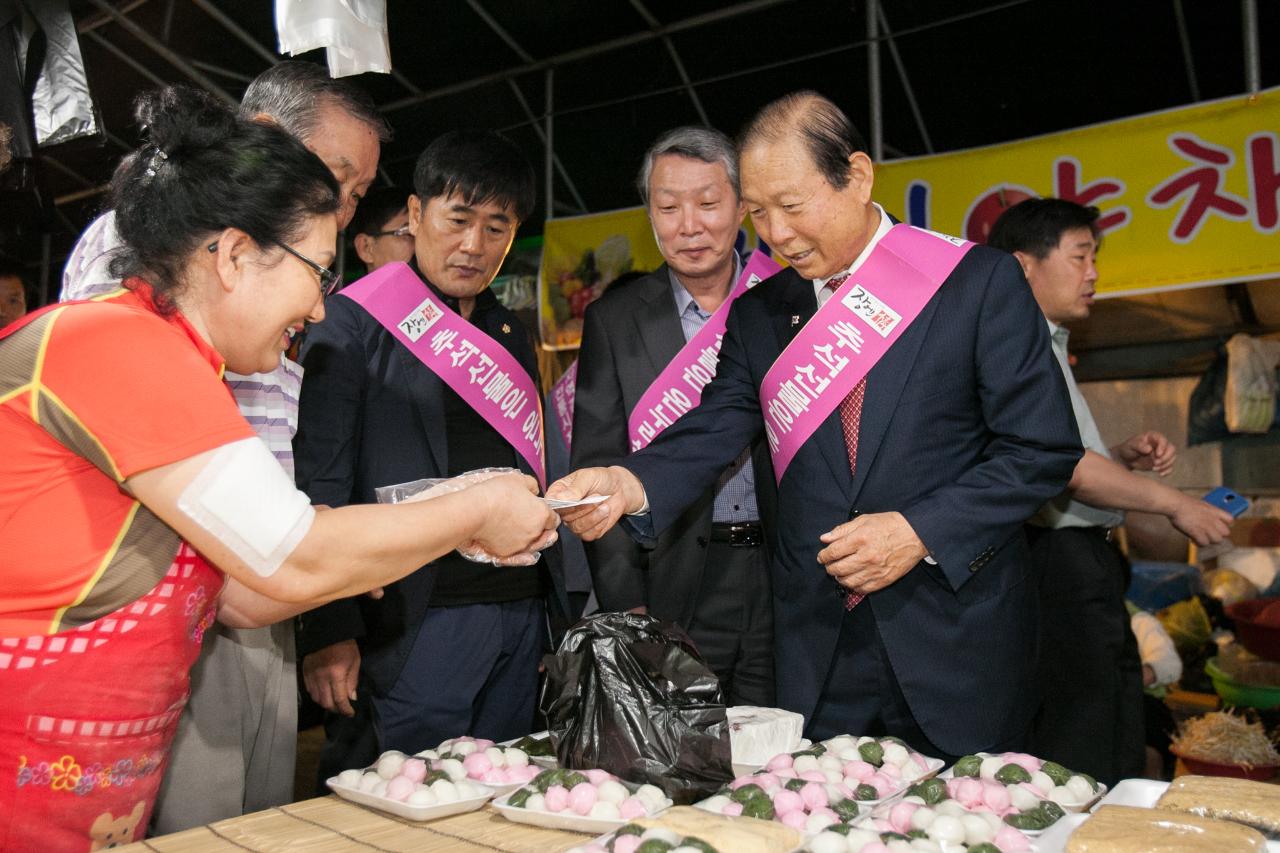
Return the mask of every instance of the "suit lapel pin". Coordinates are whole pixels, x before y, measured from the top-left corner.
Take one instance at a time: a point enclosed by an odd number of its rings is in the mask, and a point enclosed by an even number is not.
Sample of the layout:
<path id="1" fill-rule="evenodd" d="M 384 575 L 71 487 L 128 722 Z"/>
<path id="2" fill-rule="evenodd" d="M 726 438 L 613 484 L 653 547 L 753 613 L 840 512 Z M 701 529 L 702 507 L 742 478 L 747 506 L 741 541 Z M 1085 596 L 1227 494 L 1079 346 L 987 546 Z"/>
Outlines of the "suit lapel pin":
<path id="1" fill-rule="evenodd" d="M 501 328 L 501 329 L 504 334 L 508 334 L 511 332 L 511 328 L 508 324 L 504 323 Z"/>
<path id="2" fill-rule="evenodd" d="M 792 327 L 799 325 L 800 321 L 800 315 L 791 315 L 790 322 Z"/>

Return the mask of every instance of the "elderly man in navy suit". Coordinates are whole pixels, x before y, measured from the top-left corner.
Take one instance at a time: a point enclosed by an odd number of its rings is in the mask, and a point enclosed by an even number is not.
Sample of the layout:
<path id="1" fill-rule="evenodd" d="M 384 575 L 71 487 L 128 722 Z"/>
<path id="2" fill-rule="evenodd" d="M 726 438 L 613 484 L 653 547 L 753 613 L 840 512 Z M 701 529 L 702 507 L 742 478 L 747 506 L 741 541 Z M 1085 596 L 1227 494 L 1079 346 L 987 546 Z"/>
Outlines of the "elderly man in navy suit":
<path id="1" fill-rule="evenodd" d="M 1037 601 L 1022 524 L 1046 499 L 1062 490 L 1082 452 L 1066 390 L 1035 302 L 1017 264 L 1002 253 L 894 222 L 872 199 L 873 166 L 855 129 L 838 107 L 815 93 L 801 91 L 764 107 L 739 141 L 742 194 L 758 234 L 791 266 L 737 299 L 730 312 L 716 375 L 696 408 L 619 466 L 579 470 L 550 488 L 551 497 L 608 496 L 607 501 L 562 512 L 575 532 L 598 537 L 627 513 L 627 525 L 642 541 L 665 529 L 757 435 L 767 436 L 778 481 L 778 545 L 772 561 L 778 696 L 781 706 L 805 715 L 809 736 L 889 733 L 936 757 L 1021 747 L 1033 713 Z"/>

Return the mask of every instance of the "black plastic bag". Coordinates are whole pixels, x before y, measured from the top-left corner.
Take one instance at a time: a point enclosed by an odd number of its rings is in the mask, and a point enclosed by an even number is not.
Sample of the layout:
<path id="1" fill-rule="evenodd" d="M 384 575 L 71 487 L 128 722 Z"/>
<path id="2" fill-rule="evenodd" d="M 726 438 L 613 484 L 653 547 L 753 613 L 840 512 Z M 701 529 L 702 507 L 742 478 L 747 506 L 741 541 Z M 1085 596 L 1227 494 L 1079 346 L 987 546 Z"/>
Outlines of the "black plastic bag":
<path id="1" fill-rule="evenodd" d="M 1188 412 L 1188 447 L 1225 439 L 1232 435 L 1225 422 L 1225 396 L 1228 373 L 1228 358 L 1225 348 L 1219 346 L 1214 360 L 1206 370 L 1191 393 Z"/>
<path id="2" fill-rule="evenodd" d="M 571 769 L 601 768 L 631 782 L 655 784 L 678 804 L 687 804 L 710 795 L 733 778 L 728 722 L 718 680 L 680 627 L 640 614 L 606 613 L 584 619 L 568 632 L 555 655 L 546 656 L 546 680 L 540 702 L 560 764 Z"/>

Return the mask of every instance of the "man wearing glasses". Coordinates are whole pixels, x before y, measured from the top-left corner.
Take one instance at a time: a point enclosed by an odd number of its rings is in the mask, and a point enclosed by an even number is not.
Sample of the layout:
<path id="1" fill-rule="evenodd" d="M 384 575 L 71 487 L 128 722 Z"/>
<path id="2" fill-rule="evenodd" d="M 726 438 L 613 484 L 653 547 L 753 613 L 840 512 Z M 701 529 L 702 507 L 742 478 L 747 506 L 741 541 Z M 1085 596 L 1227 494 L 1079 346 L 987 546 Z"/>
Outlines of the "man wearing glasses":
<path id="1" fill-rule="evenodd" d="M 232 629 L 216 624 L 206 633 L 200 657 L 191 672 L 191 696 L 181 718 L 152 820 L 154 834 L 170 833 L 291 802 L 297 734 L 297 696 L 293 625 L 291 620 L 259 629 Z M 244 118 L 273 122 L 300 140 L 330 168 L 340 185 L 339 229 L 346 227 L 376 174 L 381 144 L 389 138 L 389 129 L 366 94 L 344 81 L 330 79 L 323 67 L 311 62 L 284 61 L 267 70 L 248 86 L 238 112 Z M 227 372 L 225 377 L 243 414 L 291 477 L 293 473 L 292 436 L 297 427 L 297 411 L 302 372 L 298 365 L 283 356 L 280 367 L 269 373 L 243 375 Z M 119 244 L 112 211 L 94 220 L 80 239 L 64 266 L 62 300 L 84 299 L 118 289 L 121 283 L 108 269 L 113 251 Z M 332 292 L 339 284 L 338 275 L 287 246 L 280 247 L 316 270 L 321 292 Z"/>
<path id="2" fill-rule="evenodd" d="M 391 264 L 350 285 L 326 302 L 326 321 L 313 327 L 301 351 L 305 372 L 296 449 L 298 485 L 317 503 L 334 507 L 376 501 L 375 488 L 423 479 L 452 477 L 481 468 L 506 467 L 541 476 L 541 459 L 506 425 L 526 424 L 539 441 L 537 362 L 529 333 L 490 289 L 520 224 L 534 209 L 535 178 L 526 160 L 511 143 L 490 132 L 450 132 L 430 143 L 418 159 L 407 213 L 415 254 L 409 265 Z M 497 566 L 469 561 L 454 551 L 387 588 L 381 600 L 360 597 L 336 601 L 302 615 L 298 640 L 307 691 L 330 714 L 318 778 L 372 762 L 380 751 L 394 749 L 412 753 L 464 734 L 499 742 L 531 731 L 545 630 L 544 594 L 550 586 L 545 558 L 530 566 Z M 513 401 L 520 386 L 528 389 L 517 419 L 506 420 L 468 392 L 482 381 Z M 404 337 L 405 310 L 382 312 L 383 298 L 418 306 L 410 316 L 431 315 L 433 325 L 416 338 Z"/>
<path id="3" fill-rule="evenodd" d="M 407 262 L 414 256 L 414 239 L 410 231 L 407 202 L 408 192 L 398 187 L 382 187 L 372 190 L 365 196 L 348 230 L 352 237 L 356 254 L 365 265 L 367 273 L 371 273 L 389 262 Z M 349 274 L 348 280 L 355 278 Z"/>

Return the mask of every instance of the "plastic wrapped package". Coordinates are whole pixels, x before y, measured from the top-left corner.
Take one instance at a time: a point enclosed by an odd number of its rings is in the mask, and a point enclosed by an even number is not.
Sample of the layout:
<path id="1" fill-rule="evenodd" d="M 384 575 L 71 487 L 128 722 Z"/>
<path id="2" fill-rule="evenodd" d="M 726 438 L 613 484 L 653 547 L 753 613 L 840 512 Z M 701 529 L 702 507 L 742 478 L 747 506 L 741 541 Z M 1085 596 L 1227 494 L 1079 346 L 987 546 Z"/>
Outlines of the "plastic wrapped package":
<path id="1" fill-rule="evenodd" d="M 700 657 L 686 634 L 677 626 L 637 613 L 606 613 L 584 619 L 568 632 L 556 653 L 545 658 L 547 676 L 540 703 L 562 768 L 600 768 L 632 782 L 654 784 L 676 803 L 687 804 L 710 795 L 733 778 L 730 738 L 726 710 L 717 678 Z"/>
<path id="2" fill-rule="evenodd" d="M 1280 362 L 1280 341 L 1261 340 L 1244 334 L 1236 334 L 1227 342 L 1228 366 L 1226 387 L 1224 397 L 1226 426 L 1234 433 L 1265 433 L 1270 430 L 1275 419 L 1277 403 L 1277 366 Z"/>
<path id="3" fill-rule="evenodd" d="M 330 75 L 336 78 L 368 72 L 390 73 L 391 69 L 385 0 L 276 0 L 276 25 L 281 53 L 293 55 L 320 48 L 325 48 Z"/>
<path id="4" fill-rule="evenodd" d="M 513 468 L 499 467 L 478 469 L 450 478 L 431 478 L 375 488 L 375 495 L 378 502 L 391 504 L 420 501 L 460 491 L 498 475 L 520 472 Z M 519 554 L 503 558 L 479 549 L 458 548 L 458 553 L 471 561 L 508 566 L 532 566 L 539 560 L 539 552 Z"/>

